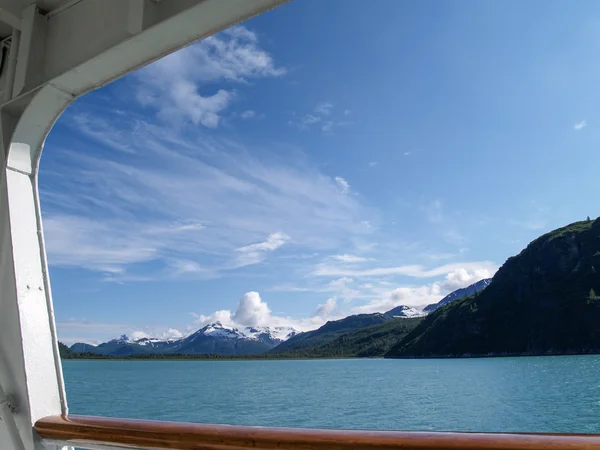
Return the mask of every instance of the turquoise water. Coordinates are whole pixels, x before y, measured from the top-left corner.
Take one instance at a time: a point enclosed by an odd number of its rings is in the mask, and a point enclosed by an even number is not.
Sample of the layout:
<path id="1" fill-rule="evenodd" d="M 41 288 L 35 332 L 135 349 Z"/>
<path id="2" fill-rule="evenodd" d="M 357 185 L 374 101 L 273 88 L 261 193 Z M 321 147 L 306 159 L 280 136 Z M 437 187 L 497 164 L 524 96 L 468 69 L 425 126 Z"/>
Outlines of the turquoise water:
<path id="1" fill-rule="evenodd" d="M 600 433 L 600 356 L 544 357 L 436 360 L 312 360 L 288 361 L 63 361 L 70 413 L 182 421 L 271 426 L 398 430 L 525 431 Z"/>

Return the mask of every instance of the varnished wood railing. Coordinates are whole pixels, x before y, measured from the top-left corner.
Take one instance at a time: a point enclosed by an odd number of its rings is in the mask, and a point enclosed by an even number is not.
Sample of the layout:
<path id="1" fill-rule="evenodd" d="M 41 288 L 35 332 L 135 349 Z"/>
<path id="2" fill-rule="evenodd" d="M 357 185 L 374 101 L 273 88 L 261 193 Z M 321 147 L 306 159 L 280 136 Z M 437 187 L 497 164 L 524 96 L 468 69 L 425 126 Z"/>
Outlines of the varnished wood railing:
<path id="1" fill-rule="evenodd" d="M 83 416 L 70 416 L 66 418 L 57 416 L 41 419 L 35 425 L 36 432 L 44 439 L 65 443 L 75 446 L 96 445 L 100 444 L 139 449 L 222 450 L 426 450 L 572 450 L 578 449 L 600 450 L 600 435 L 504 434 L 469 433 L 350 431 L 249 427 L 119 419 Z"/>

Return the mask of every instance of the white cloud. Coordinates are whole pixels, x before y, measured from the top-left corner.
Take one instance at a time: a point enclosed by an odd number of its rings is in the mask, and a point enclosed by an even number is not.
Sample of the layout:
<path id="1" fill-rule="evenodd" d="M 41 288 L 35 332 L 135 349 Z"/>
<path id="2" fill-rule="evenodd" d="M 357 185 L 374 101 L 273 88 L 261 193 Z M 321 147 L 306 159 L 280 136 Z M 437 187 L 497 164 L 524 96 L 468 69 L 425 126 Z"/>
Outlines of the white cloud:
<path id="1" fill-rule="evenodd" d="M 357 277 L 367 277 L 390 276 L 394 275 L 399 276 L 405 276 L 417 278 L 430 278 L 446 274 L 461 269 L 469 271 L 480 270 L 486 270 L 494 274 L 498 267 L 493 263 L 486 260 L 481 262 L 465 262 L 448 264 L 441 266 L 427 269 L 420 265 L 409 265 L 393 267 L 381 267 L 361 269 L 354 269 L 346 265 L 340 266 L 325 264 L 318 265 L 312 274 L 317 276 L 340 277 L 338 276 Z"/>
<path id="2" fill-rule="evenodd" d="M 369 258 L 361 257 L 356 255 L 346 254 L 338 254 L 340 255 L 335 255 L 331 256 L 331 258 L 344 263 L 357 263 L 364 262 L 369 260 Z"/>
<path id="3" fill-rule="evenodd" d="M 436 281 L 430 284 L 418 286 L 402 286 L 394 289 L 384 288 L 377 288 L 372 285 L 364 285 L 363 287 L 371 289 L 374 298 L 364 305 L 354 307 L 351 311 L 353 313 L 362 313 L 385 312 L 399 305 L 405 305 L 419 308 L 437 302 L 449 293 L 458 289 L 466 287 L 482 279 L 492 277 L 496 269 L 495 267 L 484 267 L 482 268 L 458 268 L 447 273 L 443 281 Z M 390 286 L 389 282 L 379 283 L 380 285 Z"/>
<path id="4" fill-rule="evenodd" d="M 205 315 L 193 313 L 192 314 L 196 319 L 197 323 L 201 326 L 204 326 L 212 323 L 219 322 L 225 325 L 238 325 L 233 322 L 232 315 L 231 311 L 227 310 L 219 310 L 209 315 Z"/>
<path id="5" fill-rule="evenodd" d="M 244 119 L 248 119 L 255 118 L 256 116 L 256 112 L 253 110 L 247 110 L 243 112 L 242 112 L 240 116 Z"/>
<path id="6" fill-rule="evenodd" d="M 321 115 L 322 116 L 329 116 L 331 113 L 334 105 L 328 102 L 320 102 L 315 108 L 315 112 Z"/>
<path id="7" fill-rule="evenodd" d="M 280 232 L 276 232 L 269 235 L 265 241 L 248 245 L 237 249 L 236 251 L 243 254 L 239 256 L 237 266 L 243 266 L 259 263 L 265 259 L 266 253 L 274 251 L 281 247 L 290 240 L 290 237 L 285 234 Z"/>
<path id="8" fill-rule="evenodd" d="M 178 330 L 173 328 L 169 328 L 167 331 L 162 334 L 162 338 L 165 339 L 178 339 L 183 337 L 185 335 L 180 331 Z"/>
<path id="9" fill-rule="evenodd" d="M 256 34 L 241 26 L 237 26 L 171 54 L 137 72 L 135 76 L 139 83 L 137 87 L 137 99 L 144 106 L 151 106 L 157 109 L 159 117 L 167 121 L 179 124 L 183 119 L 212 128 L 218 127 L 222 112 L 227 108 L 234 97 L 234 91 L 222 89 L 210 91 L 205 86 L 208 82 L 221 81 L 244 83 L 250 79 L 281 76 L 287 71 L 283 68 L 277 67 L 271 55 L 259 46 Z"/>
<path id="10" fill-rule="evenodd" d="M 318 306 L 313 314 L 313 317 L 319 317 L 325 320 L 330 317 L 337 306 L 337 302 L 334 296 L 328 299 L 325 303 L 318 305 Z"/>
<path id="11" fill-rule="evenodd" d="M 379 290 L 380 295 L 366 304 L 358 306 L 352 309 L 352 313 L 356 314 L 363 313 L 385 312 L 397 306 L 402 305 L 417 307 L 423 307 L 429 304 L 438 302 L 443 296 L 440 287 L 436 282 L 429 285 L 401 287 L 391 290 Z"/>
<path id="12" fill-rule="evenodd" d="M 238 248 L 237 251 L 247 253 L 268 251 L 272 251 L 277 249 L 291 238 L 283 233 L 277 232 L 269 235 L 266 241 L 249 245 L 244 247 Z"/>
<path id="13" fill-rule="evenodd" d="M 474 268 L 470 269 L 460 268 L 446 274 L 444 281 L 439 285 L 443 290 L 451 292 L 457 289 L 466 287 L 485 278 L 491 278 L 496 271 L 489 268 Z"/>
<path id="14" fill-rule="evenodd" d="M 218 321 L 224 324 L 235 327 L 258 326 L 290 326 L 300 331 L 305 331 L 317 328 L 327 320 L 327 316 L 315 315 L 309 318 L 297 319 L 273 315 L 267 303 L 263 301 L 258 292 L 248 292 L 241 297 L 239 301 L 236 309 L 233 313 L 228 310 L 221 310 L 209 315 L 192 314 L 196 317 L 198 325 L 203 326 Z M 327 307 L 323 307 L 323 312 L 327 311 Z"/>
<path id="15" fill-rule="evenodd" d="M 376 161 L 372 161 L 367 165 L 372 168 L 377 166 L 378 162 Z"/>
<path id="16" fill-rule="evenodd" d="M 312 115 L 313 114 L 305 114 L 300 120 L 300 125 L 302 128 L 306 128 L 311 125 L 317 123 L 321 121 L 321 117 Z"/>
<path id="17" fill-rule="evenodd" d="M 587 125 L 587 124 L 586 120 L 583 120 L 583 121 L 576 123 L 573 127 L 575 131 L 579 131 L 586 127 Z"/>
<path id="18" fill-rule="evenodd" d="M 270 324 L 271 312 L 266 302 L 263 302 L 257 292 L 247 292 L 239 301 L 236 312 L 231 316 L 234 322 L 248 326 L 266 326 Z"/>
<path id="19" fill-rule="evenodd" d="M 165 261 L 167 266 L 170 277 L 177 278 L 186 277 L 190 276 L 195 277 L 209 278 L 215 275 L 211 268 L 206 267 L 198 262 L 189 259 L 172 257 Z"/>
<path id="20" fill-rule="evenodd" d="M 128 335 L 131 339 L 136 340 L 137 340 L 150 337 L 146 332 L 142 331 L 133 331 Z"/>
<path id="21" fill-rule="evenodd" d="M 345 109 L 343 113 L 346 117 L 347 116 L 351 114 L 351 110 L 347 109 Z"/>
<path id="22" fill-rule="evenodd" d="M 350 186 L 349 184 L 344 178 L 336 176 L 334 179 L 340 190 L 343 194 L 346 194 L 350 192 Z"/>

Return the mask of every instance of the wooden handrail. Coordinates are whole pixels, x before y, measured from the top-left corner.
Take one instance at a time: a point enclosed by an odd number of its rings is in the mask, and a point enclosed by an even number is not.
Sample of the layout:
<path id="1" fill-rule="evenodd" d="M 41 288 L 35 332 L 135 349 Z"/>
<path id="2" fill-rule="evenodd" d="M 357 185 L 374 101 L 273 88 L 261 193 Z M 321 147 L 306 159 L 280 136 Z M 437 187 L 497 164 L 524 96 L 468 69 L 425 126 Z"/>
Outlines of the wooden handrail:
<path id="1" fill-rule="evenodd" d="M 600 450 L 600 435 L 518 434 L 417 432 L 354 431 L 251 427 L 121 419 L 85 416 L 54 416 L 41 419 L 35 425 L 35 431 L 43 438 L 76 446 L 95 445 L 111 445 L 139 449 L 226 450 L 397 450 L 572 450 L 578 449 Z"/>

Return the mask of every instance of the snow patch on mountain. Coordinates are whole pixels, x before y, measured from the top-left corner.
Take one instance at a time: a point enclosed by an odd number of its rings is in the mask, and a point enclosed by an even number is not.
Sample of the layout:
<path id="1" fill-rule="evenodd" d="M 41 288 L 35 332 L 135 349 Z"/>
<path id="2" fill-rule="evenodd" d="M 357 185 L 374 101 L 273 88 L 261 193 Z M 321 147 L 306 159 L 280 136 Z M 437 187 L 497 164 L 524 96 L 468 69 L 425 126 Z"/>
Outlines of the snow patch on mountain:
<path id="1" fill-rule="evenodd" d="M 424 312 L 415 308 L 404 305 L 400 305 L 386 312 L 385 314 L 394 317 L 400 317 L 404 318 L 419 317 L 426 315 Z"/>
<path id="2" fill-rule="evenodd" d="M 261 337 L 267 337 L 272 340 L 282 341 L 282 342 L 297 334 L 297 330 L 292 327 L 280 327 L 246 327 L 242 330 L 245 336 L 250 339 L 261 339 Z"/>
<path id="3" fill-rule="evenodd" d="M 139 339 L 132 339 L 126 335 L 122 335 L 115 339 L 110 340 L 109 343 L 126 344 L 134 344 L 149 347 L 160 347 L 173 344 L 176 345 L 184 341 L 192 342 L 201 337 L 208 337 L 216 339 L 245 339 L 261 341 L 278 342 L 282 342 L 290 338 L 299 332 L 292 327 L 284 327 L 280 326 L 272 327 L 265 326 L 261 327 L 245 327 L 240 329 L 232 326 L 224 325 L 218 321 L 204 327 L 189 335 L 178 339 L 163 339 L 146 337 Z"/>

